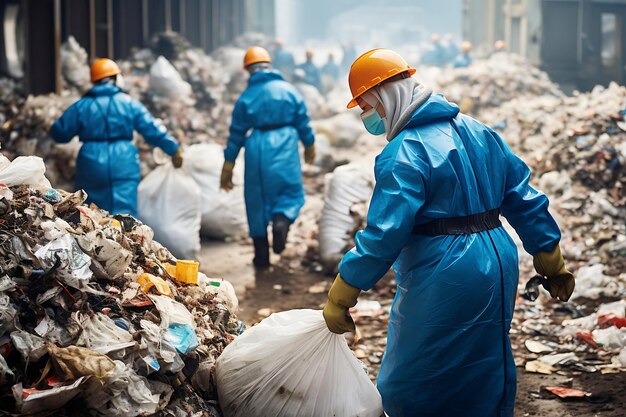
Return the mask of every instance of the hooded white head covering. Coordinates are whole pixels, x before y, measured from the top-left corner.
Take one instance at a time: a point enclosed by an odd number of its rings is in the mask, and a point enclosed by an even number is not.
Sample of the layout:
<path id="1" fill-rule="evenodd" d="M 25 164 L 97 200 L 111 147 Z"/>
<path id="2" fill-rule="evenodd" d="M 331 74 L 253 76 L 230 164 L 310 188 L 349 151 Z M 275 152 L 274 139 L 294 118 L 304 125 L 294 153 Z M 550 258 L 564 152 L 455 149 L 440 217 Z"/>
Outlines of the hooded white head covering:
<path id="1" fill-rule="evenodd" d="M 410 120 L 415 110 L 423 104 L 432 95 L 432 90 L 420 85 L 414 78 L 410 77 L 384 83 L 371 89 L 362 95 L 363 100 L 373 107 L 378 105 L 382 105 L 386 114 L 384 121 L 387 134 L 387 140 L 390 141 L 403 129 Z"/>

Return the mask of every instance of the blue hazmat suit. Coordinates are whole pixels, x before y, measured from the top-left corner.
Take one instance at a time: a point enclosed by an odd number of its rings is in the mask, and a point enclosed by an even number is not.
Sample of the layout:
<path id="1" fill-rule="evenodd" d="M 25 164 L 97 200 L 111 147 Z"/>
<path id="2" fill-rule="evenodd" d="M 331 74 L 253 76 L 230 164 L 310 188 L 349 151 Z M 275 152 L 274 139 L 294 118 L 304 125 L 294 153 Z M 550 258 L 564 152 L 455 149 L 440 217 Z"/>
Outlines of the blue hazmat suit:
<path id="1" fill-rule="evenodd" d="M 442 95 L 434 95 L 415 111 L 408 125 L 390 142 L 376 159 L 375 168 L 376 185 L 370 205 L 366 228 L 355 236 L 355 247 L 340 261 L 339 272 L 346 282 L 367 291 L 393 266 L 397 283 L 397 290 L 391 310 L 387 346 L 378 378 L 378 385 L 386 412 L 392 417 L 468 417 L 513 416 L 516 387 L 516 372 L 508 335 L 514 308 L 518 278 L 518 260 L 516 246 L 503 227 L 473 234 L 430 237 L 412 234 L 413 226 L 441 218 L 467 216 L 499 208 L 521 237 L 525 250 L 531 254 L 552 250 L 561 238 L 559 228 L 548 212 L 548 198 L 529 185 L 530 169 L 509 148 L 493 130 L 470 117 L 460 114 L 457 106 L 446 101 Z"/>
<path id="2" fill-rule="evenodd" d="M 53 125 L 50 134 L 57 143 L 68 143 L 76 134 L 83 143 L 77 158 L 75 183 L 76 189 L 84 189 L 88 195 L 88 201 L 113 214 L 124 214 L 137 215 L 137 188 L 141 177 L 140 172 L 138 150 L 132 142 L 134 129 L 138 131 L 150 145 L 161 147 L 167 154 L 172 155 L 178 150 L 179 145 L 167 132 L 164 126 L 158 124 L 152 116 L 142 104 L 111 83 L 96 84 L 79 100 L 71 105 Z"/>
<path id="3" fill-rule="evenodd" d="M 441 67 L 445 66 L 448 62 L 446 49 L 439 43 L 430 46 L 432 47 L 424 53 L 421 60 L 421 64 L 426 65 L 432 66 Z"/>
<path id="4" fill-rule="evenodd" d="M 450 42 L 444 47 L 446 56 L 446 62 L 449 63 L 453 63 L 455 59 L 456 59 L 460 52 L 459 48 L 457 46 L 454 42 Z"/>
<path id="5" fill-rule="evenodd" d="M 465 68 L 470 66 L 472 62 L 472 60 L 471 56 L 467 53 L 460 53 L 456 58 L 453 63 L 453 67 L 456 68 Z"/>
<path id="6" fill-rule="evenodd" d="M 275 68 L 281 72 L 283 76 L 290 80 L 293 75 L 293 72 L 296 66 L 294 58 L 292 53 L 288 51 L 281 47 L 280 47 L 275 50 L 274 55 L 272 59 L 272 64 Z"/>
<path id="7" fill-rule="evenodd" d="M 312 85 L 321 91 L 321 76 L 320 69 L 314 64 L 312 60 L 308 59 L 297 67 L 304 71 L 305 75 L 303 81 L 308 84 Z"/>
<path id="8" fill-rule="evenodd" d="M 233 112 L 229 138 L 224 154 L 226 160 L 234 163 L 241 148 L 245 146 L 245 156 L 244 192 L 250 236 L 254 238 L 267 237 L 267 228 L 274 215 L 282 214 L 292 222 L 296 219 L 304 203 L 304 195 L 298 142 L 299 138 L 305 147 L 313 145 L 315 140 L 305 102 L 294 86 L 285 81 L 279 72 L 274 70 L 264 70 L 253 73 L 249 78 L 248 87 L 237 100 Z"/>
<path id="9" fill-rule="evenodd" d="M 339 77 L 339 73 L 340 71 L 339 67 L 335 62 L 334 60 L 329 59 L 325 65 L 321 68 L 321 73 L 327 75 L 336 81 Z"/>

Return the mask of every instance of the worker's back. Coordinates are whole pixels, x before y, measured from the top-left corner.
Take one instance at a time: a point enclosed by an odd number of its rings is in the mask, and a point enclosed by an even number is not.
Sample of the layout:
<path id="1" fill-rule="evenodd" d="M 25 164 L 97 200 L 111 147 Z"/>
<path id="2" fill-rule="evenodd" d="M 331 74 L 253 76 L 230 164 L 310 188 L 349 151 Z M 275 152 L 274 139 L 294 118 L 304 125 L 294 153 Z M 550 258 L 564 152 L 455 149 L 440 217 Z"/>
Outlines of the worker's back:
<path id="1" fill-rule="evenodd" d="M 270 70 L 256 72 L 250 76 L 248 87 L 241 96 L 238 104 L 242 105 L 244 116 L 251 127 L 255 128 L 266 129 L 292 125 L 296 122 L 298 115 L 302 110 L 303 104 L 303 99 L 297 91 L 294 86 L 284 80 L 279 72 Z"/>
<path id="2" fill-rule="evenodd" d="M 82 141 L 93 141 L 132 140 L 138 108 L 139 104 L 114 84 L 100 84 L 95 86 L 77 102 L 72 105 L 77 121 L 77 134 Z M 60 133 L 53 130 L 53 134 Z"/>
<path id="3" fill-rule="evenodd" d="M 395 161 L 406 163 L 414 167 L 416 175 L 421 176 L 425 187 L 424 202 L 415 219 L 416 224 L 426 223 L 434 219 L 467 216 L 498 209 L 513 225 L 532 224 L 533 213 L 525 209 L 527 204 L 535 208 L 549 205 L 546 196 L 528 186 L 530 171 L 524 162 L 515 155 L 496 133 L 484 124 L 458 112 L 458 107 L 448 102 L 440 95 L 435 95 L 415 112 L 412 119 L 381 155 L 383 159 L 385 154 L 394 155 Z M 518 227 L 518 232 L 522 237 L 527 249 L 532 253 L 556 237 L 547 233 L 533 235 L 529 228 Z"/>

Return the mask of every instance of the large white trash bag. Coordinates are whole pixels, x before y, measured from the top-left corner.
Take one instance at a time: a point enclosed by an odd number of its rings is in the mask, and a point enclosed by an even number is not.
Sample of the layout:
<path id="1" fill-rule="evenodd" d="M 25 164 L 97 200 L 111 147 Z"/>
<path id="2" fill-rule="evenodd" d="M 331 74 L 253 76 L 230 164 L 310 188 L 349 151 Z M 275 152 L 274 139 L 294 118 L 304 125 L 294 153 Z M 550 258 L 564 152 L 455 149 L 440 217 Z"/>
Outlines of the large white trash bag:
<path id="1" fill-rule="evenodd" d="M 173 255 L 180 259 L 197 259 L 200 251 L 200 227 L 201 213 L 200 208 L 201 200 L 200 189 L 193 179 L 181 169 L 177 169 L 168 161 L 154 170 L 141 181 L 138 188 L 138 211 L 140 220 L 150 226 L 154 231 L 154 239 L 170 250 Z"/>
<path id="2" fill-rule="evenodd" d="M 321 262 L 328 268 L 336 266 L 350 246 L 356 230 L 362 227 L 367 213 L 367 205 L 373 193 L 374 179 L 370 168 L 356 164 L 348 164 L 336 168 L 331 174 L 327 174 L 325 181 L 325 188 L 324 205 L 320 219 L 319 232 L 319 245 Z"/>
<path id="3" fill-rule="evenodd" d="M 244 231 L 246 226 L 246 213 L 243 190 L 242 171 L 243 165 L 242 161 L 236 164 L 233 181 L 235 185 L 234 189 L 228 192 L 220 189 L 220 177 L 224 159 L 224 151 L 221 145 L 210 143 L 189 146 L 184 151 L 184 161 L 183 168 L 195 181 L 199 185 L 202 194 L 201 213 L 202 217 L 201 224 L 201 231 L 203 235 L 213 238 L 222 238 L 230 236 L 236 237 Z"/>
<path id="4" fill-rule="evenodd" d="M 176 100 L 182 99 L 190 96 L 192 91 L 190 84 L 183 80 L 181 76 L 174 66 L 163 56 L 159 56 L 150 69 L 149 87 L 151 91 L 160 96 L 171 99 Z"/>
<path id="5" fill-rule="evenodd" d="M 360 363 L 350 350 L 343 336 L 332 333 L 327 329 L 321 311 L 307 310 L 293 310 L 274 314 L 235 339 L 224 351 L 217 361 L 216 370 L 218 393 L 221 407 L 226 417 L 380 417 L 383 413 L 381 397 Z"/>
<path id="6" fill-rule="evenodd" d="M 28 185 L 46 188 L 51 188 L 51 184 L 45 176 L 46 167 L 42 158 L 33 156 L 20 156 L 11 161 L 5 156 L 0 154 L 0 183 L 9 186 Z"/>

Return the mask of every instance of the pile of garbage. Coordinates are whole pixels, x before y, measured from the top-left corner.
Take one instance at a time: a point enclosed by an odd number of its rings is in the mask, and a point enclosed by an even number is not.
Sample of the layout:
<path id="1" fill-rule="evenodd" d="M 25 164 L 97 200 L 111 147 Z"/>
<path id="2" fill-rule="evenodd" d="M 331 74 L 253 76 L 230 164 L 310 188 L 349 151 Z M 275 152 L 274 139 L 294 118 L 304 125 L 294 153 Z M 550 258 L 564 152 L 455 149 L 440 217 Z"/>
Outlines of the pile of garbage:
<path id="1" fill-rule="evenodd" d="M 571 97 L 539 97 L 533 100 L 518 99 L 482 113 L 481 118 L 496 129 L 512 147 L 532 168 L 537 186 L 548 194 L 564 234 L 563 247 L 566 257 L 584 264 L 603 263 L 607 269 L 606 273 L 615 277 L 626 269 L 626 192 L 623 187 L 626 182 L 626 125 L 620 111 L 626 97 L 626 88 L 612 83 L 608 88 L 598 87 L 588 93 L 581 93 Z"/>
<path id="2" fill-rule="evenodd" d="M 435 86 L 437 91 L 443 92 L 450 101 L 457 103 L 461 106 L 463 112 L 472 115 L 478 115 L 484 108 L 494 108 L 515 99 L 538 97 L 563 97 L 564 95 L 555 83 L 551 82 L 547 74 L 536 67 L 523 57 L 515 54 L 497 53 L 486 59 L 474 61 L 472 65 L 466 68 L 448 68 L 440 71 L 424 73 L 425 82 Z"/>
<path id="3" fill-rule="evenodd" d="M 52 188 L 44 175 L 45 167 L 41 158 L 20 157 L 11 162 L 3 155 L 0 159 L 0 250 L 0 368 L 1 412 L 22 414 L 51 413 L 60 408 L 68 415 L 91 413 L 108 416 L 164 415 L 220 416 L 213 373 L 217 356 L 243 328 L 235 314 L 239 303 L 229 282 L 210 279 L 197 271 L 197 264 L 177 261 L 166 248 L 153 239 L 153 230 L 131 216 L 121 215 L 112 216 L 93 205 L 85 206 L 85 191 L 70 193 Z"/>

